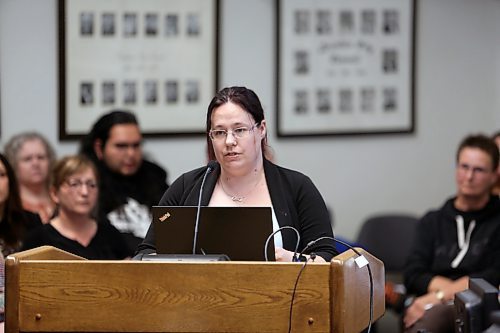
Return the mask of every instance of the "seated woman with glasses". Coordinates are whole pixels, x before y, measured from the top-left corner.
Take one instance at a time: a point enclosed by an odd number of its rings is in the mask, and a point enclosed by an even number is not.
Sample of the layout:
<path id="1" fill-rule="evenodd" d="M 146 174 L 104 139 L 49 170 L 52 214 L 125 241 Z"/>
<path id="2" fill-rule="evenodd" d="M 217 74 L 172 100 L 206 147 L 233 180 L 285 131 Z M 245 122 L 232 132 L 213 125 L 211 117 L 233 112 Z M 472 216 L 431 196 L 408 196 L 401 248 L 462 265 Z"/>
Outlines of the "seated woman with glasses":
<path id="1" fill-rule="evenodd" d="M 50 192 L 52 199 L 57 204 L 57 215 L 46 224 L 28 234 L 22 249 L 28 249 L 44 245 L 50 245 L 88 259 L 123 259 L 128 256 L 127 247 L 119 231 L 109 223 L 98 223 L 94 217 L 98 194 L 98 175 L 94 164 L 86 157 L 79 155 L 65 157 L 56 163 L 53 170 Z"/>
<path id="2" fill-rule="evenodd" d="M 309 178 L 301 173 L 280 167 L 271 162 L 267 142 L 267 125 L 259 98 L 252 90 L 242 87 L 230 87 L 219 91 L 209 104 L 206 121 L 208 156 L 210 160 L 216 160 L 214 170 L 206 175 L 201 206 L 265 206 L 273 208 L 273 230 L 287 226 L 295 228 L 301 234 L 300 252 L 311 242 L 321 237 L 333 237 L 329 214 L 322 196 Z M 202 182 L 207 170 L 207 165 L 186 173 L 179 177 L 165 193 L 159 204 L 167 206 L 197 206 Z M 275 256 L 277 261 L 292 261 L 296 242 L 296 235 L 293 231 L 284 229 L 282 233 L 277 233 L 275 239 Z M 317 243 L 309 248 L 306 254 L 314 252 L 317 256 L 315 261 L 330 261 L 337 253 L 333 241 L 329 239 Z M 145 239 L 138 249 L 138 253 L 147 253 L 156 252 L 154 230 L 151 226 Z"/>

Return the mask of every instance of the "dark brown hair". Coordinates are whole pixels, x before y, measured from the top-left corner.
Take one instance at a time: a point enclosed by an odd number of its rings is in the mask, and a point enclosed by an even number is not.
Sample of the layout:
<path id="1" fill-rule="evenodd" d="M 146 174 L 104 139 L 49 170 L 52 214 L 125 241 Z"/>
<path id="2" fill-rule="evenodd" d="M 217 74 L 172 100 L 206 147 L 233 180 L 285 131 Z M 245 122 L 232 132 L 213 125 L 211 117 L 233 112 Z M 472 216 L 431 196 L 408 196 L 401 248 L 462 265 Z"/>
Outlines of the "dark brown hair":
<path id="1" fill-rule="evenodd" d="M 475 148 L 479 149 L 483 151 L 490 156 L 492 164 L 492 170 L 494 171 L 498 168 L 499 160 L 499 149 L 495 143 L 492 139 L 482 134 L 472 135 L 466 137 L 460 144 L 456 154 L 456 161 L 458 162 L 461 151 L 466 148 Z"/>
<path id="2" fill-rule="evenodd" d="M 26 217 L 22 207 L 17 179 L 11 165 L 3 154 L 0 154 L 0 160 L 3 164 L 5 168 L 8 181 L 9 194 L 3 206 L 3 217 L 0 224 L 0 244 L 5 255 L 6 254 L 17 251 L 20 245 L 20 240 L 26 224 Z"/>
<path id="3" fill-rule="evenodd" d="M 95 122 L 90 131 L 81 141 L 80 148 L 80 153 L 85 155 L 96 163 L 100 159 L 98 159 L 94 150 L 94 144 L 96 140 L 101 140 L 103 150 L 109 138 L 111 130 L 115 125 L 126 125 L 131 124 L 139 126 L 139 123 L 136 117 L 132 112 L 124 110 L 114 110 L 103 115 Z"/>

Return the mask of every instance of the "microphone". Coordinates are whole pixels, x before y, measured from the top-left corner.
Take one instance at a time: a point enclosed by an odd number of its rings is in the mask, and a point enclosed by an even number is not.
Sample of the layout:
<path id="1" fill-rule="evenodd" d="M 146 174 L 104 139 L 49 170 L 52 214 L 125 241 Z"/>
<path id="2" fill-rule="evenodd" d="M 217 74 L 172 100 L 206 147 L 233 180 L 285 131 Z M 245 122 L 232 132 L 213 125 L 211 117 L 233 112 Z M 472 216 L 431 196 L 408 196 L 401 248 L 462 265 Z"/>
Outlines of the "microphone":
<path id="1" fill-rule="evenodd" d="M 201 202 L 204 184 L 207 176 L 211 172 L 216 168 L 217 162 L 213 160 L 212 160 L 207 164 L 207 168 L 203 177 L 202 182 L 200 187 L 199 196 L 196 215 L 195 228 L 194 234 L 193 245 L 192 254 L 196 254 L 196 249 L 198 233 L 199 219 L 201 206 Z"/>

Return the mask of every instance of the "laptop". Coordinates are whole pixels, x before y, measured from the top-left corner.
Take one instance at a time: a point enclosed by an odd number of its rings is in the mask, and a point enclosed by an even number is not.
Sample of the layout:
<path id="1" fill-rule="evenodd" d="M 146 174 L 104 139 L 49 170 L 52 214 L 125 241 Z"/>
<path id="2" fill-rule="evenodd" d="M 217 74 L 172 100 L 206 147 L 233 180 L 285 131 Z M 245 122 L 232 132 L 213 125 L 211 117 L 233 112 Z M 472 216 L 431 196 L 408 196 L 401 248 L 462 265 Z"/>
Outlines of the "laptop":
<path id="1" fill-rule="evenodd" d="M 244 261 L 265 261 L 265 245 L 266 241 L 273 231 L 272 214 L 271 207 L 204 207 L 200 208 L 196 254 L 217 255 L 227 255 L 231 260 Z M 192 254 L 197 208 L 193 206 L 152 206 L 153 224 L 157 254 Z M 273 238 L 269 242 L 267 253 L 268 260 L 275 261 Z"/>

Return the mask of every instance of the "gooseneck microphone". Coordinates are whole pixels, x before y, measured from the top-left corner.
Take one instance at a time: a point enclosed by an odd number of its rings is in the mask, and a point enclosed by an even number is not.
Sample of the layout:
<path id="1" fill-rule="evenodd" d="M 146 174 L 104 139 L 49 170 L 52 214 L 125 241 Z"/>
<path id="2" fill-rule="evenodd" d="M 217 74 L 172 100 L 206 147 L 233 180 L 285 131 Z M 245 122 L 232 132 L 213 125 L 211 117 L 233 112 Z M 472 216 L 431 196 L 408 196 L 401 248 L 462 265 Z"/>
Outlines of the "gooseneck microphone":
<path id="1" fill-rule="evenodd" d="M 201 202 L 204 185 L 206 178 L 210 172 L 212 172 L 215 168 L 217 164 L 217 162 L 213 160 L 212 160 L 207 164 L 207 168 L 203 177 L 202 182 L 200 187 L 198 203 L 197 208 L 195 226 L 193 244 L 192 254 L 196 254 L 196 249 L 198 233 L 199 219 L 201 206 Z"/>

